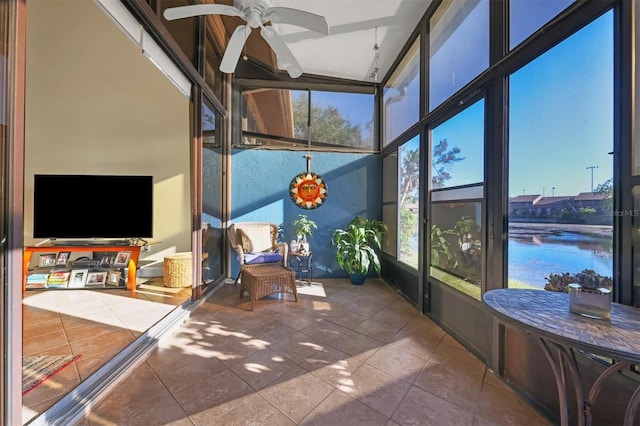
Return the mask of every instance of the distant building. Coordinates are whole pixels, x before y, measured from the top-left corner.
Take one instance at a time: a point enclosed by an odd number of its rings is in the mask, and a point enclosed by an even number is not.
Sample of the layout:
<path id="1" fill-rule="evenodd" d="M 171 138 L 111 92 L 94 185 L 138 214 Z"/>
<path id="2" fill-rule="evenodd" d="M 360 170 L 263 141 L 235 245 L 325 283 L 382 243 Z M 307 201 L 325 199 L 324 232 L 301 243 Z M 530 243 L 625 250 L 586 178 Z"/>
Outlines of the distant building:
<path id="1" fill-rule="evenodd" d="M 532 195 L 524 195 L 512 197 L 509 202 L 509 214 L 514 214 L 526 216 L 530 216 L 533 212 L 533 207 L 535 203 L 539 201 L 543 197 L 539 194 Z"/>
<path id="2" fill-rule="evenodd" d="M 554 196 L 552 197 L 544 197 L 538 200 L 534 205 L 533 209 L 533 213 L 538 216 L 550 216 L 554 213 L 562 208 L 567 208 L 572 206 L 571 202 L 574 197 L 568 196 Z"/>
<path id="3" fill-rule="evenodd" d="M 610 193 L 602 193 L 582 192 L 575 197 L 573 201 L 573 205 L 577 208 L 592 208 L 598 212 L 602 212 L 604 208 L 604 201 L 610 198 Z"/>
<path id="4" fill-rule="evenodd" d="M 596 214 L 602 214 L 606 206 L 606 200 L 610 198 L 610 194 L 606 193 L 602 193 L 582 192 L 575 196 L 563 196 L 543 197 L 539 194 L 525 195 L 510 198 L 509 203 L 509 215 L 515 219 L 519 218 L 523 219 L 546 218 L 563 215 L 581 215 L 578 209 L 585 208 L 594 209 Z"/>

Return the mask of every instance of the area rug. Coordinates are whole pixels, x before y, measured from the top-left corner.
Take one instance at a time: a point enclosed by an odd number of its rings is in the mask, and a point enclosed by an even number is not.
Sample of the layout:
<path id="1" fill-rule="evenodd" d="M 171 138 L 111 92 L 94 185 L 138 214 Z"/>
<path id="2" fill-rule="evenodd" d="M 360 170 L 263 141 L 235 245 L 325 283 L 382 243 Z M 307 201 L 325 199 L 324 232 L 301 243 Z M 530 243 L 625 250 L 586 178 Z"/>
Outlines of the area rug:
<path id="1" fill-rule="evenodd" d="M 22 360 L 22 394 L 24 395 L 67 366 L 78 359 L 82 355 L 55 355 L 51 356 L 24 356 Z"/>

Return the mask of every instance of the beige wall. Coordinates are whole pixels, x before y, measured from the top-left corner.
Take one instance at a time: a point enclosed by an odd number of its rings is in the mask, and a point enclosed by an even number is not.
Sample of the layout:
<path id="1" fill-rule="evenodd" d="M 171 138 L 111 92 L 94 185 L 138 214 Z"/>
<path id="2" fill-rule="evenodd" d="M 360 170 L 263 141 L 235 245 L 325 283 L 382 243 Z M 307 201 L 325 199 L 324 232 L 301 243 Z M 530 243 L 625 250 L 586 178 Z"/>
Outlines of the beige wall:
<path id="1" fill-rule="evenodd" d="M 143 255 L 149 260 L 162 260 L 165 254 L 190 250 L 189 121 L 189 101 L 91 0 L 28 0 L 26 77 L 25 244 L 37 243 L 32 236 L 33 194 L 33 175 L 42 173 L 91 174 L 125 174 L 152 175 L 154 179 L 154 235 L 150 252 Z M 109 195 L 97 192 L 95 197 L 104 199 L 104 208 L 109 208 Z M 73 192 L 71 187 L 61 194 L 61 199 L 72 200 Z M 64 217 L 64 208 L 51 213 Z M 131 214 L 136 214 L 135 206 L 131 206 Z"/>

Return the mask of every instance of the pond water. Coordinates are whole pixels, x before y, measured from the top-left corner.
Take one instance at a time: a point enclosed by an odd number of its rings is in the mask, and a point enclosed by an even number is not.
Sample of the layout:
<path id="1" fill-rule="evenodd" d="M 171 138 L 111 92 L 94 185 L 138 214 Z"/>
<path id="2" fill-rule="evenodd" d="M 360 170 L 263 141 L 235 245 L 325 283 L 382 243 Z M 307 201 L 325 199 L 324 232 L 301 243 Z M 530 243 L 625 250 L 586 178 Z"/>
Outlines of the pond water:
<path id="1" fill-rule="evenodd" d="M 551 274 L 568 273 L 578 273 L 585 269 L 590 269 L 601 275 L 612 277 L 613 266 L 612 243 L 611 237 L 596 236 L 572 232 L 556 232 L 552 234 L 531 234 L 526 236 L 510 237 L 508 244 L 508 279 L 543 288 L 548 281 L 544 279 Z"/>

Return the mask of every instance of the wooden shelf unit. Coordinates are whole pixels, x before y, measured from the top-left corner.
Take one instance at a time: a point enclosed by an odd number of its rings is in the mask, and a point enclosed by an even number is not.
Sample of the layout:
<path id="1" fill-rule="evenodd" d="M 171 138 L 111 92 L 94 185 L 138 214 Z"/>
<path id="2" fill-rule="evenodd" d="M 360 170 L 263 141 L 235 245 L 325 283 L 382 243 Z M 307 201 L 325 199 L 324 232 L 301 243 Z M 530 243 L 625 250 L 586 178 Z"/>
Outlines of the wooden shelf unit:
<path id="1" fill-rule="evenodd" d="M 118 252 L 131 252 L 128 265 L 124 267 L 127 276 L 126 283 L 126 289 L 130 291 L 135 291 L 136 285 L 136 278 L 139 255 L 142 247 L 138 245 L 106 245 L 96 244 L 94 245 L 54 245 L 28 246 L 24 248 L 23 263 L 23 292 L 27 291 L 27 279 L 30 272 L 29 267 L 34 253 L 50 253 L 69 252 L 73 253 L 82 252 L 114 252 L 114 254 Z M 51 270 L 57 266 L 50 266 Z M 42 267 L 38 269 L 47 269 Z"/>

